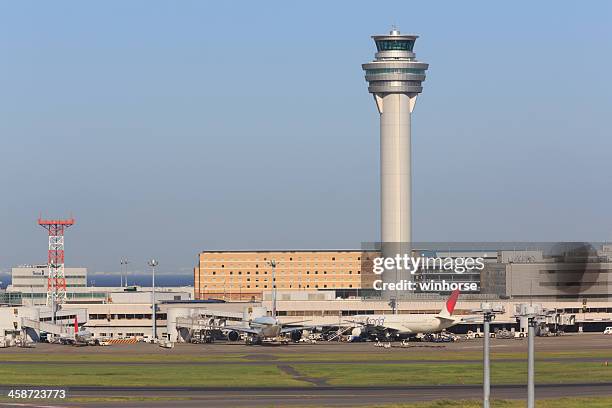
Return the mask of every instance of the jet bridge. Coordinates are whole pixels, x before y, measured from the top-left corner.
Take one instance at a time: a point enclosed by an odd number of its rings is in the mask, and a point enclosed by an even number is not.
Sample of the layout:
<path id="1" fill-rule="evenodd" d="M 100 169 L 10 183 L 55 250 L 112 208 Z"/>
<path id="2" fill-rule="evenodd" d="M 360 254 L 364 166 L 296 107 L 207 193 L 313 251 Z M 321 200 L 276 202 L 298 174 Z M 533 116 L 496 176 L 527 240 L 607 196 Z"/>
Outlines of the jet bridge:
<path id="1" fill-rule="evenodd" d="M 30 340 L 35 342 L 40 341 L 40 333 L 46 333 L 58 337 L 74 334 L 74 323 L 75 317 L 79 324 L 86 324 L 88 315 L 86 309 L 67 309 L 58 311 L 56 315 L 56 324 L 50 321 L 51 315 L 49 310 L 36 310 L 32 313 L 25 315 L 20 318 L 20 326 Z"/>
<path id="2" fill-rule="evenodd" d="M 21 318 L 21 325 L 22 329 L 33 329 L 38 333 L 43 332 L 59 336 L 67 335 L 73 333 L 75 329 L 71 329 L 70 327 L 59 324 L 55 324 L 48 322 L 43 322 L 34 320 L 27 318 Z"/>

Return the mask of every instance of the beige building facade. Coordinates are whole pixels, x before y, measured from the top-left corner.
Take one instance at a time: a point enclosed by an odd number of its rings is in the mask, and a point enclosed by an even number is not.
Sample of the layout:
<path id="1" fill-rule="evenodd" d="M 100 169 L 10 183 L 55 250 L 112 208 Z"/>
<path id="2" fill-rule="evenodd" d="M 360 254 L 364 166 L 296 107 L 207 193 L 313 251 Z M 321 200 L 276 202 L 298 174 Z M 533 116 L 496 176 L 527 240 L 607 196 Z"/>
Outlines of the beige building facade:
<path id="1" fill-rule="evenodd" d="M 220 299 L 236 301 L 241 300 L 261 300 L 264 292 L 272 289 L 272 268 L 269 261 L 274 260 L 277 264 L 275 270 L 277 290 L 329 290 L 354 292 L 356 294 L 363 284 L 373 280 L 373 274 L 362 271 L 362 259 L 364 252 L 357 250 L 287 250 L 285 251 L 204 251 L 199 254 L 198 263 L 194 269 L 194 291 L 195 299 Z"/>

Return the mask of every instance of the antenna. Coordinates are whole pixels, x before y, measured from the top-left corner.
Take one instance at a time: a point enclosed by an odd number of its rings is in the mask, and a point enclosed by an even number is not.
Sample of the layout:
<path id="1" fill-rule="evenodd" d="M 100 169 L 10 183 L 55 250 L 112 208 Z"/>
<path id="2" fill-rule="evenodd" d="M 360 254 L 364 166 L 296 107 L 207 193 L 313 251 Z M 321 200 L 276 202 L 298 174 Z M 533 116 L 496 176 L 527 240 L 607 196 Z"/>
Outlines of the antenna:
<path id="1" fill-rule="evenodd" d="M 48 231 L 48 235 L 47 286 L 47 306 L 51 307 L 52 317 L 52 322 L 56 323 L 56 315 L 59 305 L 65 303 L 67 296 L 67 289 L 64 267 L 64 261 L 65 257 L 64 248 L 64 234 L 66 229 L 75 223 L 74 218 L 64 219 L 44 219 L 40 216 L 37 223 Z"/>

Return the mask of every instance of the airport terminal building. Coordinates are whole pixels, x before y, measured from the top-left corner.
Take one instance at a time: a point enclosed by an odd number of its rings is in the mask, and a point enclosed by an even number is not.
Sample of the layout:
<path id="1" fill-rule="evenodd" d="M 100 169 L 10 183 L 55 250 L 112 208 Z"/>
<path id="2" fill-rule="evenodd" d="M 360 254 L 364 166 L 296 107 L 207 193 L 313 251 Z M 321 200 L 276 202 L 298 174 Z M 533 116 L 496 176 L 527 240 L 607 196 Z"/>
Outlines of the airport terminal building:
<path id="1" fill-rule="evenodd" d="M 47 301 L 47 287 L 48 269 L 47 264 L 26 264 L 11 268 L 12 282 L 8 289 L 9 292 L 20 292 L 23 304 L 36 305 L 44 305 Z M 85 299 L 90 300 L 94 297 L 99 298 L 102 294 L 90 292 L 87 288 L 87 269 L 80 267 L 69 268 L 65 268 L 66 288 L 67 300 L 81 300 Z"/>
<path id="2" fill-rule="evenodd" d="M 443 293 L 412 293 L 409 297 L 398 300 L 394 309 L 389 301 L 367 290 L 374 276 L 363 267 L 364 252 L 358 250 L 292 251 L 207 251 L 200 253 L 194 273 L 194 287 L 156 288 L 157 318 L 158 335 L 175 340 L 181 328 L 175 325 L 182 320 L 222 314 L 227 318 L 237 318 L 246 308 L 261 307 L 272 310 L 272 269 L 268 262 L 273 259 L 277 262 L 274 272 L 277 284 L 277 316 L 284 322 L 306 319 L 312 324 L 331 327 L 346 324 L 346 319 L 358 314 L 438 314 L 448 294 Z M 446 274 L 423 275 L 428 279 L 454 278 L 477 283 L 478 291 L 461 293 L 455 312 L 458 316 L 469 315 L 484 301 L 502 305 L 507 312 L 497 317 L 495 324 L 507 327 L 516 326 L 515 305 L 533 301 L 560 314 L 571 315 L 575 324 L 574 329 L 596 330 L 612 324 L 612 245 L 607 244 L 588 256 L 589 263 L 565 262 L 536 250 L 482 252 L 486 267 L 479 273 L 456 277 Z M 75 288 L 84 296 L 70 297 L 62 307 L 66 326 L 77 313 L 85 327 L 97 336 L 116 339 L 131 338 L 150 338 L 152 334 L 152 288 L 129 287 L 125 288 L 93 288 L 88 286 Z M 25 292 L 16 291 L 24 287 L 12 287 L 0 297 L 6 307 L 0 307 L 6 325 L 3 329 L 7 334 L 21 327 L 21 317 L 37 315 L 44 321 L 45 307 L 42 296 L 35 304 L 28 302 L 29 286 L 41 285 L 42 278 L 22 274 L 24 268 L 30 273 L 44 268 L 20 267 L 14 269 L 17 285 L 27 285 Z M 475 251 L 451 253 L 447 251 L 437 254 L 447 256 L 479 255 Z M 16 303 L 22 296 L 26 298 L 21 307 Z M 91 294 L 101 293 L 100 298 Z"/>
<path id="3" fill-rule="evenodd" d="M 380 256 L 380 252 L 356 250 L 288 250 L 284 251 L 205 251 L 200 253 L 194 272 L 194 299 L 217 299 L 231 301 L 258 301 L 263 299 L 263 294 L 272 289 L 272 268 L 269 263 L 275 261 L 276 289 L 284 292 L 317 291 L 325 298 L 324 292 L 334 292 L 334 298 L 367 300 L 379 298 L 381 293 L 373 290 L 372 284 L 378 277 L 373 273 L 371 261 L 374 257 Z M 464 271 L 460 275 L 451 271 L 419 270 L 413 278 L 417 281 L 424 281 L 473 283 L 476 289 L 463 293 L 471 299 L 523 299 L 527 298 L 581 300 L 586 299 L 612 300 L 612 244 L 605 244 L 588 254 L 570 255 L 551 255 L 540 249 L 520 250 L 457 250 L 430 251 L 414 250 L 415 255 L 428 255 L 443 258 L 482 258 L 484 266 L 481 270 Z M 408 299 L 434 299 L 440 297 L 420 290 L 400 298 Z M 431 291 L 445 295 L 447 291 Z"/>

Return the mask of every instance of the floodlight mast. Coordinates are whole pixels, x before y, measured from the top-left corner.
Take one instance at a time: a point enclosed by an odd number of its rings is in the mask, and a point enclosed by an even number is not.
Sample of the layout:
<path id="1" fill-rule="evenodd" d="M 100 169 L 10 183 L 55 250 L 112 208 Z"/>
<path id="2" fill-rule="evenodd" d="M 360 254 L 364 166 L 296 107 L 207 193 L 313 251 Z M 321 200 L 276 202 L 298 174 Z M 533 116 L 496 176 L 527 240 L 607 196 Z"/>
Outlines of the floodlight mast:
<path id="1" fill-rule="evenodd" d="M 528 391 L 527 408 L 535 408 L 535 364 L 534 360 L 535 350 L 535 318 L 532 317 L 528 319 Z"/>
<path id="2" fill-rule="evenodd" d="M 122 258 L 120 261 L 121 269 L 120 273 L 121 277 L 121 286 L 123 287 L 127 287 L 127 265 L 129 264 L 129 260 L 126 258 Z"/>
<path id="3" fill-rule="evenodd" d="M 481 303 L 480 309 L 477 309 L 472 312 L 483 315 L 483 330 L 484 334 L 483 345 L 483 408 L 490 408 L 490 322 L 495 319 L 495 315 L 504 313 L 505 309 L 499 305 L 492 305 L 489 303 Z"/>
<path id="4" fill-rule="evenodd" d="M 275 268 L 276 270 L 277 263 L 275 260 L 271 260 L 267 263 L 271 266 L 272 270 L 272 316 L 275 320 L 277 318 L 276 291 Z"/>
<path id="5" fill-rule="evenodd" d="M 517 316 L 528 319 L 528 367 L 527 408 L 535 408 L 535 331 L 539 320 L 546 317 L 551 310 L 544 309 L 541 305 L 535 305 L 531 304 L 521 304 L 516 306 Z"/>
<path id="6" fill-rule="evenodd" d="M 156 311 L 156 303 L 155 280 L 155 268 L 158 264 L 158 261 L 156 259 L 152 259 L 147 263 L 151 267 L 152 273 L 152 332 L 153 330 L 152 336 L 153 340 L 157 339 L 157 334 Z"/>

